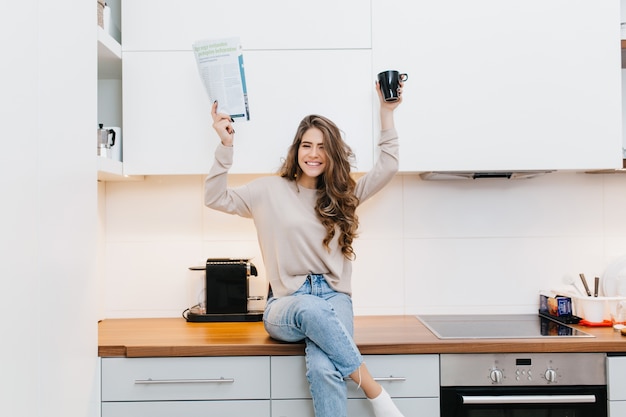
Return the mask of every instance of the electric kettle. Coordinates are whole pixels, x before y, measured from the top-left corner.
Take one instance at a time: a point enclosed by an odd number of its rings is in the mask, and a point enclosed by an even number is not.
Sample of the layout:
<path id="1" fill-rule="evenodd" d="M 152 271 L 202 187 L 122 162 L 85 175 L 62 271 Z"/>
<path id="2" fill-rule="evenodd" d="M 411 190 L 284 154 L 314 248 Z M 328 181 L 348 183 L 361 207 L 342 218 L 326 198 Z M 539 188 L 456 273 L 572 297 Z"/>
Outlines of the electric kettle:
<path id="1" fill-rule="evenodd" d="M 109 158 L 112 156 L 111 149 L 115 143 L 115 139 L 116 135 L 115 130 L 111 129 L 104 129 L 103 124 L 99 124 L 99 128 L 97 131 L 97 155 Z M 109 137 L 112 139 L 109 145 Z"/>

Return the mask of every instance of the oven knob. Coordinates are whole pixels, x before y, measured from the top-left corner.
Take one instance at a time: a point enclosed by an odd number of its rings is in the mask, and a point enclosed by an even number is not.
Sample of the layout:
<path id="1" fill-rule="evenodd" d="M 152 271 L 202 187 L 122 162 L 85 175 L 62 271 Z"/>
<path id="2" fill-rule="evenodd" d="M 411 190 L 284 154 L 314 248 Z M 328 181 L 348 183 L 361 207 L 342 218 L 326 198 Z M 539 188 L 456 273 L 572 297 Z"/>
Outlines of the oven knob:
<path id="1" fill-rule="evenodd" d="M 498 383 L 500 383 L 502 380 L 503 376 L 502 371 L 496 368 L 495 368 L 490 371 L 490 378 L 493 382 Z"/>
<path id="2" fill-rule="evenodd" d="M 554 369 L 547 369 L 544 374 L 545 379 L 549 382 L 556 382 L 557 373 L 556 372 Z"/>

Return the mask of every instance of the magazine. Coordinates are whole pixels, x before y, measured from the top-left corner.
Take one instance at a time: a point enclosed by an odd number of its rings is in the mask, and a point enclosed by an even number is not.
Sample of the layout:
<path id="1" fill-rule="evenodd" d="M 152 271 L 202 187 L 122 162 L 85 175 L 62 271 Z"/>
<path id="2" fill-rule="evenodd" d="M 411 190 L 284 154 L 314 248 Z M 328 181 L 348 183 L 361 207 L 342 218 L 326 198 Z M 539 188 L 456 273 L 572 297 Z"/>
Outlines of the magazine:
<path id="1" fill-rule="evenodd" d="M 193 43 L 193 49 L 199 73 L 211 103 L 217 100 L 218 104 L 218 112 L 229 114 L 234 119 L 250 120 L 242 50 L 239 37 L 209 40 L 200 40 Z"/>

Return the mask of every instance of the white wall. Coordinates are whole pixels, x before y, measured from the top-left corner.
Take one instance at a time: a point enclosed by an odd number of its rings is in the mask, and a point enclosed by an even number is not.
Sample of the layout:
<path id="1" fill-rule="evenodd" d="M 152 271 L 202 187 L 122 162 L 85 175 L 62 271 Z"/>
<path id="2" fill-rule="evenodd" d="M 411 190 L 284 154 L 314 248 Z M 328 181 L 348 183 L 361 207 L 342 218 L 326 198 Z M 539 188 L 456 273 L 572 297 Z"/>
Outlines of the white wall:
<path id="1" fill-rule="evenodd" d="M 356 244 L 357 258 L 354 267 L 354 304 L 356 314 L 407 314 L 440 312 L 525 313 L 537 311 L 538 290 L 561 287 L 564 274 L 576 276 L 583 271 L 588 277 L 601 276 L 609 262 L 626 254 L 626 174 L 593 175 L 578 173 L 554 173 L 530 180 L 484 180 L 461 182 L 426 182 L 413 175 L 398 175 L 388 187 L 360 208 L 361 235 Z M 105 289 L 103 293 L 103 317 L 179 316 L 184 309 L 194 303 L 202 286 L 202 273 L 187 271 L 188 266 L 199 264 L 207 257 L 254 256 L 253 262 L 263 270 L 252 221 L 206 209 L 202 202 L 202 177 L 196 176 L 147 177 L 143 182 L 106 182 L 105 231 Z M 230 182 L 234 185 L 250 180 L 250 176 L 234 176 Z"/>
<path id="2" fill-rule="evenodd" d="M 621 215 L 626 207 L 626 175 L 587 175 L 569 172 L 552 174 L 528 181 L 484 180 L 472 182 L 423 182 L 415 175 L 398 175 L 384 191 L 360 208 L 361 236 L 354 245 L 357 251 L 353 280 L 355 313 L 360 314 L 408 314 L 436 312 L 536 312 L 539 290 L 561 287 L 563 276 L 583 272 L 589 277 L 600 276 L 611 261 L 626 254 L 626 224 Z M 101 185 L 100 224 L 103 232 L 99 255 L 103 266 L 102 317 L 134 317 L 179 316 L 184 309 L 196 303 L 202 284 L 202 272 L 189 272 L 189 266 L 202 264 L 207 257 L 252 257 L 263 279 L 253 282 L 252 295 L 265 294 L 263 266 L 252 221 L 208 210 L 202 203 L 202 176 L 151 176 L 140 182 L 109 182 Z M 398 126 L 416 119 L 405 106 L 397 111 Z M 248 176 L 232 176 L 231 181 L 234 186 L 249 180 Z M 171 42 L 186 36 L 179 31 L 166 39 Z M 284 138 L 285 147 L 292 138 Z M 166 146 L 176 146 L 175 140 Z M 150 39 L 165 40 L 157 36 Z"/>
<path id="3" fill-rule="evenodd" d="M 0 347 L 0 415 L 21 417 L 44 416 L 82 417 L 99 415 L 97 357 L 97 316 L 94 304 L 95 297 L 96 191 L 95 145 L 96 113 L 96 4 L 82 0 L 0 2 L 0 15 L 5 17 L 0 29 L 1 58 L 0 63 L 0 106 L 2 137 L 0 172 L 2 199 L 0 206 L 0 329 L 2 336 Z"/>

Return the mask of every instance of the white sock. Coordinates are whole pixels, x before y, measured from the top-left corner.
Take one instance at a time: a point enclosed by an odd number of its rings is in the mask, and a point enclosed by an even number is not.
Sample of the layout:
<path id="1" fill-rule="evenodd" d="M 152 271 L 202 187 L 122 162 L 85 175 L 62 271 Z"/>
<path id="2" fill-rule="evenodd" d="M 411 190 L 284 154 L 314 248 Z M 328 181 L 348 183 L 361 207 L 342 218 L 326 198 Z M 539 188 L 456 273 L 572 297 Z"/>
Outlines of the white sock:
<path id="1" fill-rule="evenodd" d="M 381 393 L 376 397 L 369 400 L 373 408 L 374 413 L 376 417 L 404 417 L 393 402 L 391 398 L 384 388 L 383 388 Z"/>

